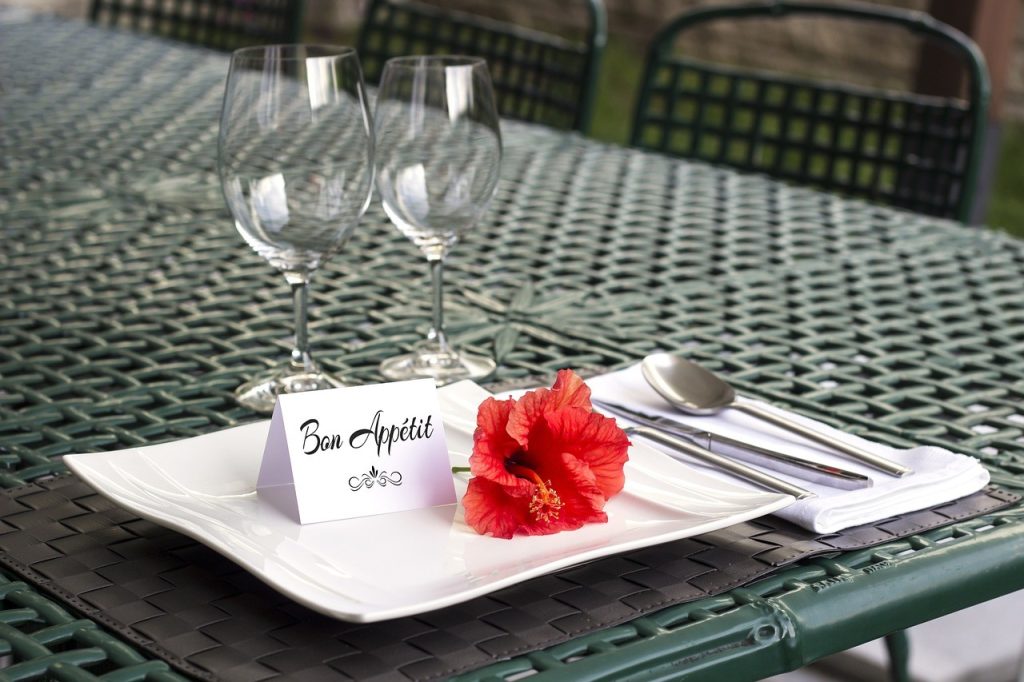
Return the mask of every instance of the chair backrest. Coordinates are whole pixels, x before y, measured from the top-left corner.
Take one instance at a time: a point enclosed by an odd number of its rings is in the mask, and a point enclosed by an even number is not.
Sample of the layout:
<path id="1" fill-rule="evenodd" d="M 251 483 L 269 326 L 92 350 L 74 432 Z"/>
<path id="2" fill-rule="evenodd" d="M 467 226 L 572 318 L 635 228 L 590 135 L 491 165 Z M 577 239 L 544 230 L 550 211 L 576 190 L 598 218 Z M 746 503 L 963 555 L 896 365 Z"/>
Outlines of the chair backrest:
<path id="1" fill-rule="evenodd" d="M 632 145 L 736 167 L 927 213 L 967 221 L 970 215 L 984 135 L 989 94 L 988 75 L 981 52 L 967 36 L 923 13 L 861 4 L 840 5 L 778 1 L 718 6 L 685 13 L 660 31 L 649 49 L 644 79 L 633 122 Z M 948 47 L 966 65 L 970 81 L 966 100 L 868 88 L 721 65 L 672 54 L 679 34 L 696 26 L 723 19 L 780 18 L 812 15 L 888 23 Z"/>
<path id="2" fill-rule="evenodd" d="M 228 51 L 250 45 L 298 42 L 301 28 L 302 12 L 302 0 L 91 0 L 90 19 L 97 23 L 150 33 L 172 39 Z"/>
<path id="3" fill-rule="evenodd" d="M 369 0 L 359 37 L 358 48 L 367 82 L 378 83 L 387 58 L 404 55 L 463 54 L 486 58 L 496 92 L 498 107 L 502 116 L 540 123 L 559 128 L 585 131 L 589 129 L 599 65 L 606 41 L 606 14 L 601 0 L 586 0 L 589 21 L 584 42 L 578 43 L 553 35 L 470 14 L 440 8 L 411 0 Z"/>

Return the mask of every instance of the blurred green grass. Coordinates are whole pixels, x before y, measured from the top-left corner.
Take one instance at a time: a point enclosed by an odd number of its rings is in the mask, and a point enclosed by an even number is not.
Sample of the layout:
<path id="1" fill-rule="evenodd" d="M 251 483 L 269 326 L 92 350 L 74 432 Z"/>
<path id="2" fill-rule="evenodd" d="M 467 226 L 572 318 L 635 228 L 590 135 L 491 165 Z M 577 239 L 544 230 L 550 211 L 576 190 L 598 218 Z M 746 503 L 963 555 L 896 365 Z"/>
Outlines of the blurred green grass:
<path id="1" fill-rule="evenodd" d="M 636 99 L 639 89 L 643 65 L 643 53 L 632 44 L 612 37 L 609 41 L 601 64 L 599 82 L 590 135 L 600 140 L 622 144 L 628 143 Z"/>
<path id="2" fill-rule="evenodd" d="M 1024 123 L 1018 121 L 1004 125 L 1000 156 L 985 223 L 995 228 L 1001 229 L 1018 236 L 1024 237 Z"/>
<path id="3" fill-rule="evenodd" d="M 599 85 L 590 135 L 597 139 L 618 144 L 627 144 L 643 67 L 643 53 L 631 43 L 612 37 L 609 41 L 601 67 Z M 990 197 L 985 224 L 1024 238 L 1024 122 L 1007 122 L 1004 126 L 1000 157 Z"/>

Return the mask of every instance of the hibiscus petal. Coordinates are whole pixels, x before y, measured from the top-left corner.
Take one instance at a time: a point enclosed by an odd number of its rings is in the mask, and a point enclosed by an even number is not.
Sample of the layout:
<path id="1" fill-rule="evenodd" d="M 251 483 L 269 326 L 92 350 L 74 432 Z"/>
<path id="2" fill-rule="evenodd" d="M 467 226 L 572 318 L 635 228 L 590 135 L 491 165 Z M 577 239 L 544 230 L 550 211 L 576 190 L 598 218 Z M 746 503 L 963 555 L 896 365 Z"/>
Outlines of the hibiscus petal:
<path id="1" fill-rule="evenodd" d="M 558 371 L 555 383 L 551 389 L 537 389 L 526 394 L 517 402 L 509 415 L 507 433 L 524 448 L 528 447 L 531 434 L 544 414 L 566 407 L 578 407 L 590 411 L 592 407 L 590 400 L 590 389 L 576 373 L 568 369 Z"/>
<path id="2" fill-rule="evenodd" d="M 546 414 L 544 420 L 545 428 L 536 429 L 526 461 L 535 465 L 539 460 L 556 454 L 569 453 L 587 464 L 594 476 L 596 484 L 606 498 L 610 498 L 621 490 L 624 484 L 623 466 L 628 459 L 629 439 L 613 420 L 597 413 L 575 407 L 568 407 Z"/>
<path id="3" fill-rule="evenodd" d="M 493 398 L 487 398 L 479 407 L 477 415 L 477 427 L 474 434 L 473 451 L 469 459 L 472 475 L 489 479 L 502 486 L 517 488 L 522 486 L 522 481 L 508 472 L 506 468 L 506 460 L 519 450 L 519 444 L 505 431 L 509 416 L 517 401 L 511 399 L 499 401 Z M 529 483 L 525 488 L 519 494 L 529 493 Z"/>
<path id="4" fill-rule="evenodd" d="M 546 483 L 550 483 L 550 489 L 557 494 L 562 504 L 556 518 L 541 519 L 532 514 L 527 514 L 523 526 L 518 532 L 528 535 L 539 535 L 577 529 L 587 523 L 600 523 L 607 522 L 607 515 L 603 510 L 606 500 L 596 484 L 594 475 L 586 463 L 567 453 L 547 460 L 535 471 Z"/>
<path id="5" fill-rule="evenodd" d="M 590 398 L 591 391 L 582 378 L 570 369 L 564 369 L 557 372 L 556 380 L 551 390 L 552 394 L 557 396 L 555 404 L 551 407 L 579 407 L 591 410 L 592 406 Z"/>
<path id="6" fill-rule="evenodd" d="M 481 534 L 489 533 L 495 537 L 509 539 L 524 525 L 528 512 L 530 496 L 510 496 L 502 486 L 484 478 L 474 477 L 469 482 L 467 490 L 462 499 L 467 524 Z"/>

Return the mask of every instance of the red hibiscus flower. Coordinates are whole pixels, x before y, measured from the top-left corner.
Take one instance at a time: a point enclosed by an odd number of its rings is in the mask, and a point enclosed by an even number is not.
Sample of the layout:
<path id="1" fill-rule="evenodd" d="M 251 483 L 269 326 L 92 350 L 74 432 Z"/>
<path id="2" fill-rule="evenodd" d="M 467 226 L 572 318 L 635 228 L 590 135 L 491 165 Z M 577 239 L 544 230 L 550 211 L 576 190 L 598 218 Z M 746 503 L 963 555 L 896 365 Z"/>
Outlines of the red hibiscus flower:
<path id="1" fill-rule="evenodd" d="M 497 400 L 489 397 L 479 408 L 470 468 L 473 475 L 463 500 L 466 522 L 481 534 L 489 533 L 496 537 L 511 538 L 514 534 L 539 535 L 574 529 L 590 522 L 607 522 L 607 516 L 603 510 L 606 501 L 622 489 L 624 482 L 623 466 L 627 460 L 628 438 L 613 420 L 592 411 L 589 388 L 572 370 L 561 370 L 551 389 L 536 389 L 519 399 Z"/>

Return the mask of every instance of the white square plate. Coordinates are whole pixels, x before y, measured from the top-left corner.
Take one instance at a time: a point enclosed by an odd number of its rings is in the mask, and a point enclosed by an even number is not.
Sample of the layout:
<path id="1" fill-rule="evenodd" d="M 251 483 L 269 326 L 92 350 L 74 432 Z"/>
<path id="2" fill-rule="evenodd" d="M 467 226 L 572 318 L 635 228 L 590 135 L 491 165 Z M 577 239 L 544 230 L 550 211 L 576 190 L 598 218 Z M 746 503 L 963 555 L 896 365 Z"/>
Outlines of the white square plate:
<path id="1" fill-rule="evenodd" d="M 269 422 L 260 422 L 170 443 L 116 451 L 65 456 L 64 461 L 79 476 L 115 502 L 149 520 L 185 533 L 233 560 L 271 586 L 313 610 L 351 622 L 370 622 L 416 614 L 468 600 L 530 578 L 599 557 L 704 533 L 767 514 L 794 502 L 790 496 L 762 491 L 715 478 L 637 442 L 631 446 L 624 490 L 606 504 L 609 522 L 548 536 L 501 539 L 478 535 L 463 520 L 461 506 L 447 506 L 301 526 L 255 493 L 255 485 Z M 471 447 L 477 406 L 489 393 L 468 381 L 439 390 L 452 466 L 466 466 Z M 459 499 L 465 491 L 467 476 L 458 475 L 455 482 Z"/>

